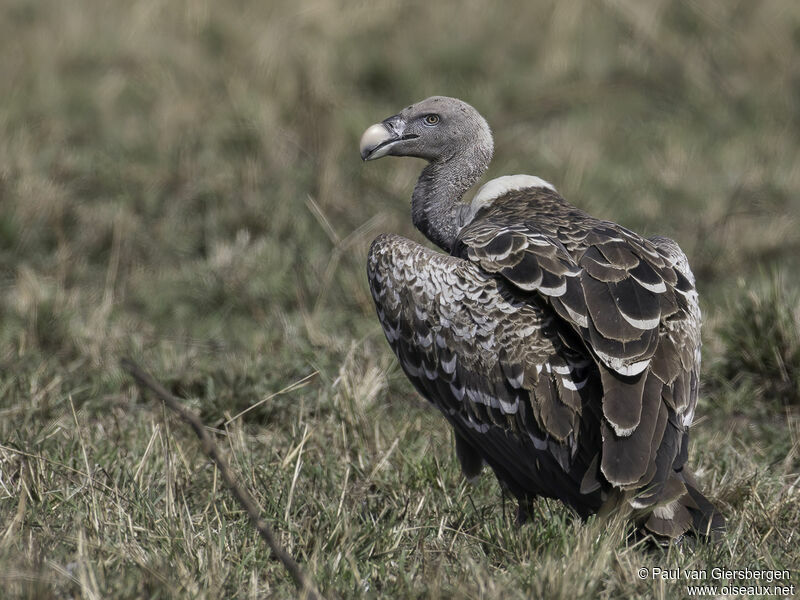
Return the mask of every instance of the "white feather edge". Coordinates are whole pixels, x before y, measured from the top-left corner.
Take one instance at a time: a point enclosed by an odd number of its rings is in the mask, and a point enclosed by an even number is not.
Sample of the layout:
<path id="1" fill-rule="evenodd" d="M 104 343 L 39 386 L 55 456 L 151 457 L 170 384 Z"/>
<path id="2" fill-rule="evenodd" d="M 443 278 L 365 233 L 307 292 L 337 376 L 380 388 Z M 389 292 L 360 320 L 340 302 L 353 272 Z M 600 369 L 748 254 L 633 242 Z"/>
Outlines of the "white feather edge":
<path id="1" fill-rule="evenodd" d="M 632 376 L 637 375 L 645 370 L 649 365 L 651 361 L 649 358 L 638 362 L 627 362 L 623 359 L 617 358 L 599 351 L 595 348 L 594 352 L 607 367 L 625 376 Z"/>

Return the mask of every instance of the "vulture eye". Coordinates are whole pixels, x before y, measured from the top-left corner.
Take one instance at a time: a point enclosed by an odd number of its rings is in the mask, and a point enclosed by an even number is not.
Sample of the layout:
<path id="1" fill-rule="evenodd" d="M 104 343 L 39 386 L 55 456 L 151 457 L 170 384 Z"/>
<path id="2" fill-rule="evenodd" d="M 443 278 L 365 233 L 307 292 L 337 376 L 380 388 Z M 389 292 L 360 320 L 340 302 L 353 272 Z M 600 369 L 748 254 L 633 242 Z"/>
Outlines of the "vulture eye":
<path id="1" fill-rule="evenodd" d="M 429 114 L 424 117 L 423 121 L 426 126 L 434 126 L 438 124 L 441 118 L 436 114 Z"/>

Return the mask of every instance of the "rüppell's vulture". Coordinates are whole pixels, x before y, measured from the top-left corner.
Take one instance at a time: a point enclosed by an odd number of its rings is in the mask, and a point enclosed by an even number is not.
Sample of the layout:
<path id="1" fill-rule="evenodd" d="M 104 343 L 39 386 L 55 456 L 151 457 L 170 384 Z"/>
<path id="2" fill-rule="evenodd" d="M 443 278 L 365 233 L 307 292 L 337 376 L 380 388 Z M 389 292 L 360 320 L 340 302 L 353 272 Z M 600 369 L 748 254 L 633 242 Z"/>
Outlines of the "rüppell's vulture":
<path id="1" fill-rule="evenodd" d="M 366 129 L 359 150 L 364 161 L 387 156 L 412 156 L 428 161 L 413 190 L 411 209 L 414 224 L 443 254 L 395 234 L 381 234 L 370 246 L 367 268 L 369 283 L 386 338 L 415 388 L 441 411 L 454 430 L 457 455 L 466 477 L 476 477 L 487 463 L 502 484 L 519 502 L 518 518 L 525 519 L 536 496 L 560 499 L 583 518 L 602 510 L 620 510 L 657 537 L 677 538 L 691 529 L 707 536 L 724 530 L 724 518 L 700 492 L 687 464 L 688 438 L 697 400 L 700 353 L 700 313 L 694 277 L 678 244 L 664 237 L 645 238 L 615 223 L 595 218 L 566 202 L 550 183 L 526 174 L 500 177 L 483 185 L 469 202 L 462 197 L 484 174 L 493 155 L 493 139 L 487 122 L 471 105 L 451 97 L 430 97 Z"/>

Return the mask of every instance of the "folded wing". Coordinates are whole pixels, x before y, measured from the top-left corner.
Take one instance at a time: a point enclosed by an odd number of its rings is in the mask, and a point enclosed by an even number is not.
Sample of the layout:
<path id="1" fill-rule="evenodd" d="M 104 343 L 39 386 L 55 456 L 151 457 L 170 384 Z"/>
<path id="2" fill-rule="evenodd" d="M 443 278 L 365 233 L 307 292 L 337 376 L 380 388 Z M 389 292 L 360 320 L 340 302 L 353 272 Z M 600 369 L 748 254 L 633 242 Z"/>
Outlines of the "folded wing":
<path id="1" fill-rule="evenodd" d="M 656 501 L 685 459 L 685 434 L 696 404 L 700 338 L 700 314 L 692 275 L 685 257 L 674 242 L 665 238 L 645 239 L 614 223 L 597 220 L 566 204 L 555 191 L 531 187 L 500 198 L 462 230 L 452 252 L 510 284 L 519 300 L 535 297 L 551 310 L 554 320 L 570 329 L 580 340 L 596 366 L 602 388 L 595 400 L 601 405 L 602 451 L 597 462 L 602 476 L 615 486 L 626 490 L 642 490 L 634 504 L 643 506 Z M 589 470 L 583 489 L 591 489 L 600 475 Z"/>
<path id="2" fill-rule="evenodd" d="M 586 399 L 599 393 L 600 380 L 578 337 L 560 328 L 546 303 L 515 296 L 517 290 L 468 261 L 434 252 L 399 236 L 382 235 L 373 243 L 368 260 L 368 277 L 382 327 L 403 368 L 418 390 L 441 410 L 455 428 L 458 454 L 467 475 L 474 475 L 481 460 L 489 463 L 501 480 L 519 497 L 541 494 L 562 499 L 586 516 L 598 508 L 601 496 L 595 491 L 580 495 L 580 483 L 600 447 L 598 415 L 585 414 Z"/>

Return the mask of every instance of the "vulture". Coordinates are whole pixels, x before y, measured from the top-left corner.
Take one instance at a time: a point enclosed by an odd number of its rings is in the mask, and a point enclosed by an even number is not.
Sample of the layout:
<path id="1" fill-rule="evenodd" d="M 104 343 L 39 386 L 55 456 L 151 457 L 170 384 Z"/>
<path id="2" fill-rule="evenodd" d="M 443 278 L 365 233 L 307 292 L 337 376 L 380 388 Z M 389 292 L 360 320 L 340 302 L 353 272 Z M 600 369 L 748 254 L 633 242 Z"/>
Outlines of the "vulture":
<path id="1" fill-rule="evenodd" d="M 701 318 L 694 278 L 684 253 L 673 240 L 660 236 L 645 238 L 614 222 L 598 219 L 567 203 L 550 183 L 531 175 L 502 176 L 487 182 L 467 201 L 463 196 L 486 172 L 493 154 L 494 140 L 487 122 L 472 106 L 458 99 L 435 95 L 367 128 L 359 142 L 364 162 L 386 156 L 410 156 L 427 160 L 413 191 L 411 205 L 413 225 L 442 252 L 394 234 L 381 234 L 371 245 L 367 260 L 368 281 L 383 331 L 404 372 L 419 393 L 438 408 L 454 430 L 455 451 L 465 477 L 474 479 L 486 464 L 493 470 L 503 489 L 518 500 L 517 520 L 521 523 L 531 516 L 532 501 L 539 496 L 561 500 L 582 518 L 621 511 L 643 532 L 669 542 L 688 532 L 716 537 L 724 530 L 724 518 L 700 490 L 687 464 L 689 435 L 698 395 Z"/>

